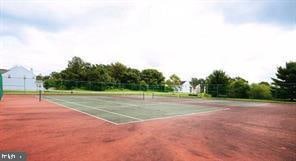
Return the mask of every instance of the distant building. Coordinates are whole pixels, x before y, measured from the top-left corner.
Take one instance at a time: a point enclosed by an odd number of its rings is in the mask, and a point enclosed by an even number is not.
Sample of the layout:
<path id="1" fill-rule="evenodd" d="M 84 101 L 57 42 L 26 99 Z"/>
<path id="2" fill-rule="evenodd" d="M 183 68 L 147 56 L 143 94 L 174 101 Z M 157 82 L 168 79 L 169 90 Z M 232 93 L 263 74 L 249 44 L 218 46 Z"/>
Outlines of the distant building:
<path id="1" fill-rule="evenodd" d="M 195 88 L 191 87 L 190 93 L 194 94 L 198 94 L 201 93 L 201 86 L 199 85 L 198 84 Z"/>
<path id="2" fill-rule="evenodd" d="M 16 66 L 8 70 L 0 70 L 2 72 L 3 82 L 3 89 L 6 90 L 19 90 L 30 91 L 34 91 L 39 89 L 38 84 L 36 84 L 36 75 L 34 74 L 32 69 L 30 70 L 27 69 L 21 66 Z M 42 88 L 43 90 L 43 87 L 39 87 Z"/>
<path id="3" fill-rule="evenodd" d="M 197 85 L 194 89 L 191 85 L 189 81 L 181 81 L 181 85 L 179 90 L 178 91 L 180 92 L 194 94 L 198 94 L 202 92 L 201 86 L 199 85 Z"/>
<path id="4" fill-rule="evenodd" d="M 6 73 L 8 70 L 6 69 L 0 69 L 0 74 Z"/>
<path id="5" fill-rule="evenodd" d="M 190 89 L 191 87 L 190 83 L 187 81 L 181 81 L 180 91 L 178 92 L 189 93 L 190 93 Z"/>

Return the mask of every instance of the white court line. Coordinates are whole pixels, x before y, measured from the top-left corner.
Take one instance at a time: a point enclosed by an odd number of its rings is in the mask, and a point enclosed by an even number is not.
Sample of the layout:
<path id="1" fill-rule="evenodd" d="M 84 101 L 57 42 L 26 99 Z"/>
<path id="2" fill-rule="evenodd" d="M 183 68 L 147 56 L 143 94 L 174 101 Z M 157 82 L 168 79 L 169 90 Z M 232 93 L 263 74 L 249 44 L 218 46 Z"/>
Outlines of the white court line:
<path id="1" fill-rule="evenodd" d="M 183 114 L 170 116 L 157 118 L 147 119 L 139 121 L 132 121 L 124 123 L 118 123 L 118 125 L 122 125 L 134 123 L 138 123 L 152 121 L 157 120 L 168 119 L 178 117 L 187 116 L 196 115 L 208 113 L 219 111 L 228 110 L 231 108 L 223 108 L 225 109 L 220 109 L 208 111 L 195 113 Z"/>
<path id="2" fill-rule="evenodd" d="M 112 124 L 116 125 L 120 125 L 119 124 L 108 120 L 104 119 L 88 113 L 75 109 L 61 104 L 53 101 L 51 101 L 47 99 L 45 100 L 47 101 L 54 104 L 67 108 L 83 114 L 93 117 L 97 119 L 99 119 L 103 121 L 105 121 Z"/>
<path id="3" fill-rule="evenodd" d="M 142 121 L 142 119 L 126 115 L 114 112 L 113 112 L 106 110 L 98 108 L 96 108 L 89 106 L 77 103 L 67 101 L 59 99 L 53 98 L 52 99 L 64 102 L 71 104 L 72 104 L 88 108 L 96 110 L 105 112 L 110 113 L 112 114 L 121 116 L 129 118 L 140 121 Z"/>
<path id="4" fill-rule="evenodd" d="M 198 108 L 203 107 L 204 107 L 207 105 L 204 106 L 196 104 L 185 104 L 181 102 L 180 103 L 176 102 L 165 102 L 167 103 L 161 102 L 155 102 L 151 104 L 147 104 L 152 106 L 163 105 L 170 105 L 181 106 L 181 108 L 185 106 L 190 107 Z M 205 108 L 213 108 L 208 106 Z"/>
<path id="5" fill-rule="evenodd" d="M 120 103 L 115 101 L 119 101 L 118 100 L 110 101 L 108 101 L 104 99 L 96 97 L 96 99 L 92 99 L 87 97 L 83 99 L 86 99 L 95 101 L 99 100 L 103 102 L 105 102 L 121 105 L 126 105 L 130 106 L 139 107 L 139 105 L 132 104 L 126 103 Z M 73 98 L 75 98 L 75 96 L 70 97 Z"/>

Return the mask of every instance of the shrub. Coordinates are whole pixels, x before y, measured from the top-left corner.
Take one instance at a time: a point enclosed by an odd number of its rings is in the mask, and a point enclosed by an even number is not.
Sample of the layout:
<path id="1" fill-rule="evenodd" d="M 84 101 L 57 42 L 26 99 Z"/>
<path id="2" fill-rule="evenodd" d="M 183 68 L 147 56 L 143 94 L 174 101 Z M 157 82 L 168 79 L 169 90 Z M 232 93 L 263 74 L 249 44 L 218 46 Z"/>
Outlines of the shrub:
<path id="1" fill-rule="evenodd" d="M 213 97 L 209 94 L 205 93 L 200 93 L 199 92 L 198 97 L 203 98 L 208 98 Z"/>
<path id="2" fill-rule="evenodd" d="M 271 89 L 269 85 L 263 84 L 252 84 L 250 89 L 249 96 L 250 98 L 259 99 L 271 99 L 272 97 L 271 93 Z"/>
<path id="3" fill-rule="evenodd" d="M 234 98 L 248 98 L 249 94 L 250 86 L 249 87 L 248 82 L 242 79 L 237 80 L 233 81 L 232 81 L 229 86 L 228 89 L 228 96 Z"/>

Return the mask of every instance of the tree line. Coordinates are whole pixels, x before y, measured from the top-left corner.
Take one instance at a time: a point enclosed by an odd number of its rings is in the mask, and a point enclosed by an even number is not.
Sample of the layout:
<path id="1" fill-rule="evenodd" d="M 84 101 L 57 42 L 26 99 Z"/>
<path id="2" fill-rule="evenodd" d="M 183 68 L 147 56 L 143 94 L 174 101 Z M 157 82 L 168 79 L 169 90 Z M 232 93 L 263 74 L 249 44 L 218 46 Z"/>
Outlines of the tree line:
<path id="1" fill-rule="evenodd" d="M 141 90 L 145 91 L 149 90 L 165 92 L 181 90 L 184 81 L 181 81 L 180 77 L 175 74 L 171 75 L 167 81 L 161 71 L 154 69 L 148 69 L 140 70 L 130 67 L 118 62 L 105 65 L 103 64 L 92 64 L 85 61 L 78 57 L 73 57 L 68 63 L 67 67 L 60 72 L 53 72 L 48 76 L 39 76 L 38 78 L 44 80 L 44 87 L 47 89 L 51 88 L 68 90 L 73 89 L 80 89 L 100 91 L 111 89 L 118 89 Z M 215 97 L 249 98 L 264 99 L 278 98 L 294 100 L 296 95 L 296 62 L 287 62 L 285 67 L 278 67 L 276 75 L 277 78 L 272 78 L 273 82 L 271 84 L 264 82 L 249 84 L 248 81 L 240 77 L 231 78 L 223 70 L 215 70 L 207 78 L 192 78 L 190 82 L 191 88 L 195 89 L 198 85 L 200 92 Z"/>
<path id="2" fill-rule="evenodd" d="M 221 97 L 242 98 L 265 99 L 270 99 L 274 98 L 279 99 L 290 99 L 292 102 L 296 97 L 296 62 L 287 62 L 284 67 L 278 67 L 277 69 L 276 78 L 272 78 L 272 83 L 265 82 L 255 83 L 249 84 L 248 81 L 240 77 L 230 78 L 224 71 L 220 70 L 216 70 L 212 73 L 205 79 L 192 78 L 190 82 L 191 86 L 195 89 L 199 84 L 201 92 L 205 92 L 210 95 L 214 97 Z"/>
<path id="3" fill-rule="evenodd" d="M 125 66 L 124 64 L 117 62 L 106 65 L 102 64 L 92 64 L 84 61 L 78 57 L 73 57 L 68 63 L 66 68 L 60 72 L 53 72 L 48 76 L 40 77 L 38 78 L 43 79 L 45 88 L 66 89 L 66 90 L 75 89 L 80 88 L 78 89 L 93 90 L 100 91 L 108 89 L 116 89 L 120 88 L 134 90 L 144 90 L 167 91 L 171 91 L 174 89 L 165 85 L 165 78 L 162 73 L 155 69 L 145 69 L 141 71 L 137 69 Z"/>

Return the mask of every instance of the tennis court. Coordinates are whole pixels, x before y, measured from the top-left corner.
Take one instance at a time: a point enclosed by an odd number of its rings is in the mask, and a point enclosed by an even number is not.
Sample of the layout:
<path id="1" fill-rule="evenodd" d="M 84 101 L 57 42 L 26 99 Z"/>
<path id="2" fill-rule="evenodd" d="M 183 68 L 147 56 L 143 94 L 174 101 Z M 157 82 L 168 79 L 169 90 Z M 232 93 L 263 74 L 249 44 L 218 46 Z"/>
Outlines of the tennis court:
<path id="1" fill-rule="evenodd" d="M 45 96 L 45 100 L 59 105 L 64 107 L 69 108 L 88 115 L 108 122 L 116 125 L 130 123 L 147 121 L 159 119 L 164 119 L 174 117 L 191 115 L 195 115 L 214 112 L 228 109 L 226 108 L 216 107 L 210 106 L 190 104 L 186 104 L 184 101 L 176 102 L 161 101 L 158 99 L 137 99 L 130 97 L 128 98 L 115 96 L 81 96 L 69 95 L 65 96 L 55 95 Z"/>
<path id="2" fill-rule="evenodd" d="M 140 161 L 149 158 L 153 161 L 182 160 L 204 160 L 205 156 L 209 160 L 295 160 L 295 104 L 286 104 L 253 102 L 229 100 L 186 98 L 144 95 L 129 95 L 125 94 L 117 95 L 113 94 L 85 93 L 61 93 L 57 94 L 43 94 L 41 102 L 36 95 L 5 95 L 0 104 L 0 141 L 0 147 L 6 147 L 2 150 L 19 149 L 27 153 L 29 160 L 46 160 L 50 161 L 63 160 L 105 160 Z"/>

